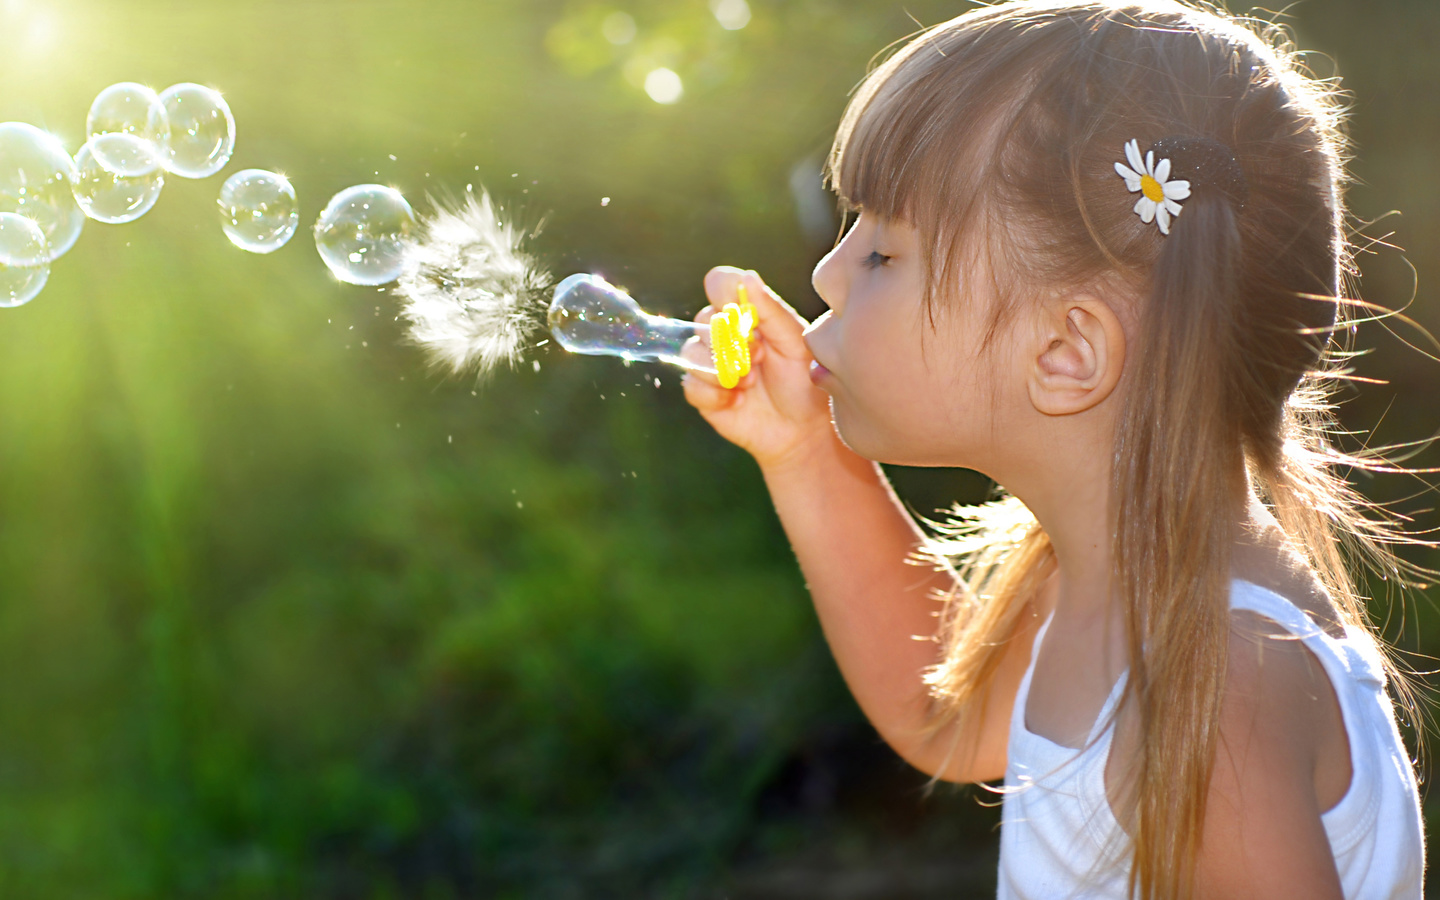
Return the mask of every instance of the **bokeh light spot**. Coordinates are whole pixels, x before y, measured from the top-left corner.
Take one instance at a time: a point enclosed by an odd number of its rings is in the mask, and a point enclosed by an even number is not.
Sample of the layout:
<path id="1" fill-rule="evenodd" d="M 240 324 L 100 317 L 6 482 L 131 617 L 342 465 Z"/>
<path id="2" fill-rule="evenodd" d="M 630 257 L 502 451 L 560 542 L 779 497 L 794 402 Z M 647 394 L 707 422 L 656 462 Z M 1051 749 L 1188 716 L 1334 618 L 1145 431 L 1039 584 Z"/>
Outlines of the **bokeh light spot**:
<path id="1" fill-rule="evenodd" d="M 751 11 L 747 0 L 711 0 L 710 6 L 713 14 L 721 26 L 728 30 L 736 30 L 743 29 L 751 20 Z"/>
<path id="2" fill-rule="evenodd" d="M 625 12 L 618 11 L 612 13 L 603 20 L 601 28 L 603 35 L 608 42 L 617 46 L 628 44 L 635 38 L 638 30 L 634 18 Z"/>
<path id="3" fill-rule="evenodd" d="M 662 104 L 673 104 L 679 101 L 683 94 L 683 84 L 679 74 L 668 68 L 660 67 L 650 71 L 645 78 L 644 85 L 645 92 L 656 102 Z"/>

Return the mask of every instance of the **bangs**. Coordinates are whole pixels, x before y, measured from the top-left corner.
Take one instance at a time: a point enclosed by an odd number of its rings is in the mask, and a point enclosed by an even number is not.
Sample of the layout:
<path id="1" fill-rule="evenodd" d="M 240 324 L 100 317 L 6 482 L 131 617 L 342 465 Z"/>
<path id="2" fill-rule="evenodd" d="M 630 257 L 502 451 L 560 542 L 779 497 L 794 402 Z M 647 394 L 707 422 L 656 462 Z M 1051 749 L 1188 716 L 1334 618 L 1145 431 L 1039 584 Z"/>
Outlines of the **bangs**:
<path id="1" fill-rule="evenodd" d="M 924 31 L 865 77 L 848 104 L 826 164 L 825 179 L 846 212 L 862 211 L 907 223 L 918 231 L 925 260 L 927 301 L 955 277 L 956 264 L 967 253 L 989 253 L 984 236 L 997 185 L 1002 179 L 1003 151 L 1035 82 L 1044 55 L 1027 36 L 1028 26 L 1049 11 L 1037 6 L 1034 13 L 1018 16 L 1013 8 L 984 7 Z"/>
<path id="2" fill-rule="evenodd" d="M 985 114 L 984 104 L 969 101 L 969 91 L 954 92 L 952 78 L 940 78 L 942 70 L 962 63 L 944 46 L 959 28 L 958 21 L 944 24 L 916 39 L 866 77 L 847 106 L 827 163 L 826 179 L 847 211 L 864 209 L 888 218 L 900 218 L 919 226 L 921 199 L 942 193 L 946 170 L 957 169 L 960 157 L 978 157 L 973 140 L 955 133 L 956 113 Z"/>

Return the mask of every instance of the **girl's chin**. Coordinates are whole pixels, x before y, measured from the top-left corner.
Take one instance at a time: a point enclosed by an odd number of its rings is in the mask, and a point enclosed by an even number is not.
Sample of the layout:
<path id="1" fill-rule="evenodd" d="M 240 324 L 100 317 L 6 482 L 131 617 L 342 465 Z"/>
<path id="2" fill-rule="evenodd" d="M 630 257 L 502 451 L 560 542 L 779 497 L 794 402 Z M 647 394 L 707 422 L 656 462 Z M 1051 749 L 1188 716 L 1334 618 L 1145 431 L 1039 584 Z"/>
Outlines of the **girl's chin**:
<path id="1" fill-rule="evenodd" d="M 876 441 L 867 439 L 868 430 L 855 421 L 852 416 L 846 414 L 841 403 L 832 395 L 830 402 L 832 423 L 837 435 L 845 446 L 858 455 L 877 462 L 888 462 L 884 458 L 887 454 L 882 452 Z"/>

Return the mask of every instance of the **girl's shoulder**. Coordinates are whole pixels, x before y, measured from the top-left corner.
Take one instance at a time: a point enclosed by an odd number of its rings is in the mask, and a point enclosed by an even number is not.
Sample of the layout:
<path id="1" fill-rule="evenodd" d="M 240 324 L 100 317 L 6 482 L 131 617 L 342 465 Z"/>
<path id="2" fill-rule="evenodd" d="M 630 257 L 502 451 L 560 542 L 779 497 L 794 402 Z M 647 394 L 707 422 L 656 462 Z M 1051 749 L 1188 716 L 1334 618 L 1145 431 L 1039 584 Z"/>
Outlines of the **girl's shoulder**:
<path id="1" fill-rule="evenodd" d="M 1228 750 L 1242 750 L 1258 770 L 1247 774 L 1231 773 L 1235 785 L 1253 778 L 1273 778 L 1277 769 L 1303 774 L 1318 812 L 1330 811 L 1345 797 L 1353 776 L 1352 749 L 1347 731 L 1345 707 L 1352 685 L 1336 681 L 1351 669 L 1347 659 L 1357 651 L 1345 651 L 1342 642 L 1366 639 L 1346 630 L 1332 601 L 1313 576 L 1266 584 L 1237 579 L 1232 585 L 1230 638 L 1225 693 L 1221 717 L 1221 742 Z M 1236 766 L 1234 753 L 1217 754 L 1217 767 L 1227 758 Z"/>
<path id="2" fill-rule="evenodd" d="M 1255 539 L 1235 545 L 1232 569 L 1235 582 L 1232 588 L 1232 623 L 1245 632 L 1247 624 L 1253 625 L 1254 613 L 1276 622 L 1276 614 L 1283 616 L 1289 607 L 1300 609 L 1311 622 L 1333 638 L 1344 639 L 1347 633 L 1337 606 L 1315 572 L 1293 549 L 1277 527 L 1264 528 Z M 1253 614 L 1246 616 L 1240 609 Z"/>

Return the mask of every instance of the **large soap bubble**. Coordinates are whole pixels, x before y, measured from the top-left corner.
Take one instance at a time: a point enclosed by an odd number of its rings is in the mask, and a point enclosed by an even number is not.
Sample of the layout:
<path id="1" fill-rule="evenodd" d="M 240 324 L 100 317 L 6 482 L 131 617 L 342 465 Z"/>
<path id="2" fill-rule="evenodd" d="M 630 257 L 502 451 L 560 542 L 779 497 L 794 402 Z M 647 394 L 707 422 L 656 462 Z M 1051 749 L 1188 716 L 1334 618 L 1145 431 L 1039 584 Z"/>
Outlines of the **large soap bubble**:
<path id="1" fill-rule="evenodd" d="M 314 230 L 317 251 L 334 275 L 343 282 L 360 285 L 381 285 L 395 280 L 401 274 L 403 245 L 417 226 L 411 206 L 397 190 L 382 185 L 366 184 L 347 188 L 334 196 L 318 218 Z"/>
<path id="2" fill-rule="evenodd" d="M 164 164 L 168 171 L 180 177 L 196 179 L 210 176 L 223 169 L 233 153 L 236 129 L 234 119 L 228 104 L 218 92 L 198 84 L 182 83 L 166 88 L 159 96 L 169 121 L 170 137 Z"/>
<path id="3" fill-rule="evenodd" d="M 111 133 L 92 138 L 81 150 L 74 160 L 76 172 L 73 188 L 74 199 L 88 217 L 109 224 L 126 223 L 139 218 L 153 207 L 164 185 L 164 170 L 157 166 L 152 167 L 148 173 L 134 176 L 119 174 L 101 162 L 102 153 L 106 159 L 122 159 L 129 163 L 142 159 L 148 151 L 147 143 L 129 134 Z"/>
<path id="4" fill-rule="evenodd" d="M 0 123 L 0 212 L 18 213 L 38 223 L 45 236 L 49 259 L 53 261 L 71 249 L 80 234 L 85 218 L 70 190 L 76 173 L 74 163 L 59 141 L 47 133 L 25 123 Z"/>
<path id="5" fill-rule="evenodd" d="M 270 253 L 285 245 L 295 232 L 298 224 L 298 206 L 295 191 L 284 176 L 263 170 L 247 169 L 230 176 L 222 186 L 218 201 L 223 230 L 231 242 L 241 249 L 258 253 Z"/>
<path id="6" fill-rule="evenodd" d="M 87 131 L 90 138 L 108 134 L 127 134 L 139 139 L 148 150 L 149 159 L 137 163 L 133 144 L 98 143 L 92 148 L 101 164 L 117 174 L 132 177 L 147 174 L 160 164 L 170 137 L 170 125 L 164 105 L 157 94 L 146 86 L 129 82 L 108 86 L 94 99 L 87 118 Z M 122 149 L 123 155 L 112 159 L 107 152 L 112 147 Z"/>
<path id="7" fill-rule="evenodd" d="M 24 304 L 40 293 L 48 279 L 50 268 L 50 258 L 44 232 L 36 222 L 22 215 L 5 212 L 0 214 L 0 307 L 14 307 Z"/>

